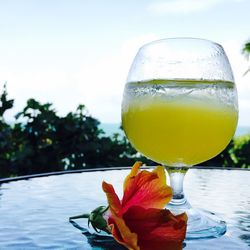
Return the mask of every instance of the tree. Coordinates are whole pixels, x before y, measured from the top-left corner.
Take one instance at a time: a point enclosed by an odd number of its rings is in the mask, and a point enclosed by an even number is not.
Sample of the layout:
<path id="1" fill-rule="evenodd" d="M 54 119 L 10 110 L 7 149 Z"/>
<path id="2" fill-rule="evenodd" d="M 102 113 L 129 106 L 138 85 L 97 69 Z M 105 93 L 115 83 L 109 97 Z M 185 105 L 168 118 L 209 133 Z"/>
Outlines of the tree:
<path id="1" fill-rule="evenodd" d="M 250 168 L 250 135 L 244 135 L 234 139 L 233 146 L 231 150 L 230 151 L 231 157 L 233 161 L 234 164 L 233 165 L 234 167 L 243 168 Z"/>
<path id="2" fill-rule="evenodd" d="M 250 61 L 250 41 L 249 41 L 245 43 L 243 47 L 242 52 L 245 56 L 248 61 Z M 245 76 L 250 70 L 250 66 L 248 69 L 244 74 Z"/>
<path id="3" fill-rule="evenodd" d="M 63 168 L 58 165 L 58 155 L 54 148 L 56 125 L 59 118 L 50 103 L 42 104 L 33 99 L 29 99 L 25 108 L 16 115 L 17 122 L 13 128 L 14 146 L 15 144 L 14 155 L 12 161 L 12 165 L 16 175 L 23 175 L 63 170 Z"/>
<path id="4" fill-rule="evenodd" d="M 98 158 L 99 152 L 101 150 L 100 143 L 100 136 L 102 132 L 98 127 L 100 123 L 98 120 L 90 116 L 87 111 L 85 105 L 79 105 L 75 113 L 71 112 L 57 121 L 55 134 L 56 138 L 55 146 L 60 158 L 60 164 L 63 164 L 65 169 L 81 169 L 85 167 L 94 167 L 98 164 L 100 165 L 101 163 Z"/>
<path id="5" fill-rule="evenodd" d="M 8 99 L 8 94 L 6 88 L 6 82 L 3 87 L 3 91 L 1 95 L 0 96 L 0 176 L 4 177 L 8 177 L 11 173 L 11 170 L 10 161 L 13 150 L 11 142 L 12 140 L 12 130 L 10 126 L 5 121 L 4 116 L 5 112 L 13 107 L 14 101 L 13 99 Z"/>
<path id="6" fill-rule="evenodd" d="M 99 127 L 100 122 L 96 119 L 89 115 L 84 105 L 79 105 L 75 112 L 71 112 L 62 118 L 58 116 L 50 103 L 42 104 L 33 99 L 29 99 L 26 106 L 16 117 L 18 122 L 13 126 L 14 146 L 14 151 L 12 159 L 12 168 L 15 175 L 23 175 L 47 172 L 87 168 L 104 167 L 109 167 L 131 165 L 137 160 L 143 160 L 148 162 L 145 157 L 141 157 L 131 146 L 126 137 L 115 134 L 111 137 L 103 136 L 103 132 Z"/>

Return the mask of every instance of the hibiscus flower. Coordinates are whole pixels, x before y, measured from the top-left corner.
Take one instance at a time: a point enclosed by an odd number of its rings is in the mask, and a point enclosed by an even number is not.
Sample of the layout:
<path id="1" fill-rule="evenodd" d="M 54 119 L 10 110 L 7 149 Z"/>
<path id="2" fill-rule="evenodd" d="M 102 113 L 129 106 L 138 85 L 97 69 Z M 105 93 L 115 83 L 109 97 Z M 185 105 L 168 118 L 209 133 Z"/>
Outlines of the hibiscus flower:
<path id="1" fill-rule="evenodd" d="M 136 162 L 132 168 L 130 173 L 126 178 L 124 182 L 124 193 L 122 199 L 120 200 L 111 184 L 103 182 L 102 187 L 106 194 L 109 206 L 109 211 L 106 215 L 107 226 L 117 241 L 129 249 L 136 250 L 182 250 L 182 243 L 186 235 L 187 221 L 187 217 L 185 213 L 178 215 L 174 215 L 168 210 L 164 208 L 171 199 L 172 197 L 172 190 L 166 183 L 166 179 L 164 167 L 158 166 L 155 170 L 151 171 L 144 170 L 140 171 L 141 162 Z"/>

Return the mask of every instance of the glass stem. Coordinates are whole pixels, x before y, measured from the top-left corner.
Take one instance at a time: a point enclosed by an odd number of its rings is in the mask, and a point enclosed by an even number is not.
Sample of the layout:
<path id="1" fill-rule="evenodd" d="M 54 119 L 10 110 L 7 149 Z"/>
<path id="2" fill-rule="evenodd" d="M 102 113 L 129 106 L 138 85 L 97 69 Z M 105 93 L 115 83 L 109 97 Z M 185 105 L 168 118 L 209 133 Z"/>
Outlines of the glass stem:
<path id="1" fill-rule="evenodd" d="M 167 171 L 169 175 L 170 180 L 170 184 L 172 188 L 173 192 L 173 197 L 168 206 L 174 210 L 185 210 L 191 207 L 186 198 L 183 191 L 183 183 L 185 175 L 188 170 L 188 168 L 186 167 L 166 167 Z"/>

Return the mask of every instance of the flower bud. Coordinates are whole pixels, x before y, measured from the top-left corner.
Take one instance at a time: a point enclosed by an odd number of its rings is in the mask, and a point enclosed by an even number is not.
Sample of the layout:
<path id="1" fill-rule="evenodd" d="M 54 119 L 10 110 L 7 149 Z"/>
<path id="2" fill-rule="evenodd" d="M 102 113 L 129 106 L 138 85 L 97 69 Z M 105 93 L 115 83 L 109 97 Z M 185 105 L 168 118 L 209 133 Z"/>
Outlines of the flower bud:
<path id="1" fill-rule="evenodd" d="M 99 206 L 91 212 L 88 218 L 88 225 L 91 224 L 93 228 L 96 232 L 100 233 L 100 229 L 102 231 L 104 231 L 110 234 L 110 228 L 109 228 L 105 219 L 105 214 L 108 210 L 109 207 L 101 206 Z"/>

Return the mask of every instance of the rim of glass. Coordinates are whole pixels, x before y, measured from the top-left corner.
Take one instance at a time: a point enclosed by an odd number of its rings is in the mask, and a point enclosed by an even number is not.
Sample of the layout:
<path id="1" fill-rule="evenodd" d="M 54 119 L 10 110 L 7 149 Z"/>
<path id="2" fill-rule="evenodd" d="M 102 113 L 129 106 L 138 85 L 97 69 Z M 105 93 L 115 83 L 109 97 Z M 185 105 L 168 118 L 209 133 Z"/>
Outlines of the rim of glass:
<path id="1" fill-rule="evenodd" d="M 218 43 L 208 39 L 192 37 L 168 37 L 170 38 L 165 38 L 154 40 L 150 42 L 146 43 L 139 48 L 141 49 L 148 46 L 152 44 L 158 43 L 166 41 L 175 40 L 181 40 L 185 41 L 183 40 L 197 41 L 204 42 L 215 45 L 223 49 L 222 45 Z"/>

